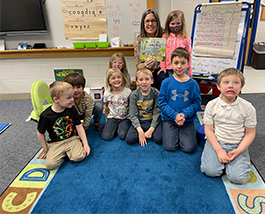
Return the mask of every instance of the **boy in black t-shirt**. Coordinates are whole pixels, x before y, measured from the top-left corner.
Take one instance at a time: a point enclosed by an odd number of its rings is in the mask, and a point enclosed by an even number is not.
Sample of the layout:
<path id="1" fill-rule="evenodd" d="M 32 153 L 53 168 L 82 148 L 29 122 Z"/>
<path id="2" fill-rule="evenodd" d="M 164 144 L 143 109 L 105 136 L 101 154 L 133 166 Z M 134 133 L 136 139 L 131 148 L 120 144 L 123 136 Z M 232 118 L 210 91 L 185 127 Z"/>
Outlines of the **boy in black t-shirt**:
<path id="1" fill-rule="evenodd" d="M 54 169 L 60 165 L 64 157 L 68 156 L 71 161 L 77 162 L 83 160 L 90 152 L 90 147 L 89 147 L 85 132 L 80 121 L 77 111 L 73 106 L 74 98 L 74 91 L 72 85 L 68 83 L 64 82 L 55 82 L 50 85 L 50 93 L 54 103 L 41 114 L 37 129 L 37 133 L 38 137 L 43 149 L 43 154 L 41 158 L 46 159 L 45 167 L 50 170 Z M 45 135 L 46 130 L 49 134 L 49 139 L 46 144 Z M 78 135 L 75 134 L 77 130 Z"/>

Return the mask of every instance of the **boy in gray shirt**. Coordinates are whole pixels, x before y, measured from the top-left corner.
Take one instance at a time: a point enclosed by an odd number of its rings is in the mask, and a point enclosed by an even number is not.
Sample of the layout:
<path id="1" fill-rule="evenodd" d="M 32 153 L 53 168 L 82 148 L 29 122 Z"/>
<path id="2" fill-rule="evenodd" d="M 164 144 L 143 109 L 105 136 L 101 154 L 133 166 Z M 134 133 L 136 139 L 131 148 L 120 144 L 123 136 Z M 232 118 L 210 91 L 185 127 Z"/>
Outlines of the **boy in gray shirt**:
<path id="1" fill-rule="evenodd" d="M 132 92 L 130 98 L 129 113 L 132 124 L 127 134 L 125 141 L 130 145 L 134 144 L 138 142 L 142 146 L 147 145 L 147 138 L 153 138 L 156 144 L 162 144 L 162 127 L 160 122 L 161 120 L 160 114 L 161 112 L 158 105 L 158 99 L 159 91 L 151 86 L 153 82 L 153 78 L 152 73 L 150 70 L 144 68 L 136 71 L 136 84 L 138 85 L 138 89 Z"/>

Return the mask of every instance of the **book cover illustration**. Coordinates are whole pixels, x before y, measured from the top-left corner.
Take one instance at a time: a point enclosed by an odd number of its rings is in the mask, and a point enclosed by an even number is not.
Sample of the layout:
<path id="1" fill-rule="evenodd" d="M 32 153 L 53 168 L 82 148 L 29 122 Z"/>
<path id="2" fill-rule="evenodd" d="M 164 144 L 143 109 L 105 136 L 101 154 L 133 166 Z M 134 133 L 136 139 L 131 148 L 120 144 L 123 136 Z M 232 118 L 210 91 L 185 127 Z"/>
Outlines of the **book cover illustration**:
<path id="1" fill-rule="evenodd" d="M 139 37 L 137 43 L 137 54 L 140 61 L 145 61 L 149 59 L 153 59 L 156 61 L 160 62 L 165 60 L 166 44 L 166 38 L 143 38 Z"/>

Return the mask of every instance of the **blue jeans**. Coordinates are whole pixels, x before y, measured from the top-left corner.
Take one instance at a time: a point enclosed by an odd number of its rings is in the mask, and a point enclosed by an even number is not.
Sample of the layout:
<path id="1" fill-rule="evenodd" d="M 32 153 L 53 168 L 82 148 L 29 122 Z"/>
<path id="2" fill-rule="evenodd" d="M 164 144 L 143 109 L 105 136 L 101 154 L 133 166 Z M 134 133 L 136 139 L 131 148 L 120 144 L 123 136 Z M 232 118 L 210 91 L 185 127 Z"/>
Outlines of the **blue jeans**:
<path id="1" fill-rule="evenodd" d="M 105 140 L 111 140 L 114 136 L 117 130 L 117 132 L 119 137 L 123 140 L 124 140 L 131 125 L 131 121 L 128 119 L 122 119 L 108 118 L 107 122 L 103 130 L 102 137 Z"/>
<path id="2" fill-rule="evenodd" d="M 194 122 L 185 122 L 184 125 L 180 126 L 175 123 L 175 121 L 169 121 L 165 120 L 167 121 L 163 121 L 163 132 L 162 136 L 163 146 L 165 150 L 170 151 L 174 151 L 180 148 L 182 151 L 190 153 L 190 152 L 194 152 L 196 148 L 196 142 L 197 144 L 195 125 L 194 127 Z"/>
<path id="3" fill-rule="evenodd" d="M 103 112 L 103 102 L 101 101 L 95 101 L 94 104 L 93 114 L 94 116 L 94 123 L 99 123 L 101 119 Z"/>
<path id="4" fill-rule="evenodd" d="M 226 170 L 227 178 L 228 178 L 230 182 L 238 184 L 243 184 L 247 182 L 250 177 L 250 168 L 251 170 L 250 159 L 248 149 L 247 149 L 236 157 L 236 158 L 229 163 L 226 164 L 220 163 L 217 155 L 215 151 L 208 140 L 206 140 L 206 141 L 203 152 L 201 158 L 201 171 L 207 175 L 207 176 L 214 177 L 221 176 L 223 172 L 224 168 Z M 219 143 L 224 150 L 227 153 L 237 148 L 239 144 L 223 144 Z"/>
<path id="5" fill-rule="evenodd" d="M 127 134 L 125 141 L 130 145 L 137 143 L 139 143 L 139 136 L 138 132 L 134 127 L 132 124 Z M 162 144 L 162 127 L 160 122 L 159 124 L 155 129 L 152 135 L 152 137 L 154 140 L 156 144 Z M 145 133 L 150 127 L 152 120 L 142 120 L 144 121 L 140 121 L 141 128 L 142 128 Z"/>

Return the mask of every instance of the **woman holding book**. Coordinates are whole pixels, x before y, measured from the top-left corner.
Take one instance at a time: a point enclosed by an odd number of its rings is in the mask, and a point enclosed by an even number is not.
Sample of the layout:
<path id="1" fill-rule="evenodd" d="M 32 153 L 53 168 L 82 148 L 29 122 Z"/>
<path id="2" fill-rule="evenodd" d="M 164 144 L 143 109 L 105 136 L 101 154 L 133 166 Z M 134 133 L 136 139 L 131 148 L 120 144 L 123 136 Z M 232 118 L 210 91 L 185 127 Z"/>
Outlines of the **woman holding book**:
<path id="1" fill-rule="evenodd" d="M 146 68 L 152 71 L 154 79 L 154 82 L 152 86 L 160 90 L 161 83 L 168 75 L 162 71 L 158 76 L 157 73 L 160 69 L 160 63 L 156 61 L 153 59 L 148 59 L 144 61 L 139 60 L 137 53 L 137 49 L 138 47 L 137 43 L 137 39 L 141 37 L 156 38 L 161 38 L 161 37 L 163 33 L 163 29 L 161 25 L 158 13 L 153 9 L 148 9 L 143 12 L 141 20 L 140 29 L 140 35 L 135 39 L 134 46 L 134 53 L 137 71 L 138 70 L 142 68 Z"/>

